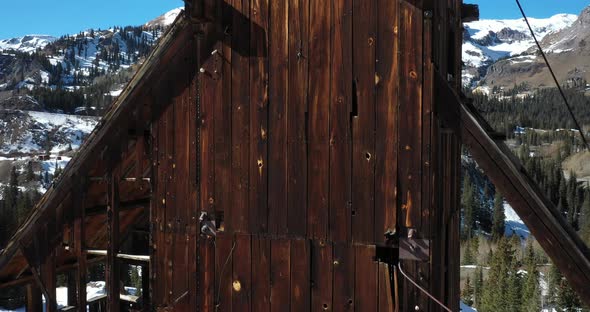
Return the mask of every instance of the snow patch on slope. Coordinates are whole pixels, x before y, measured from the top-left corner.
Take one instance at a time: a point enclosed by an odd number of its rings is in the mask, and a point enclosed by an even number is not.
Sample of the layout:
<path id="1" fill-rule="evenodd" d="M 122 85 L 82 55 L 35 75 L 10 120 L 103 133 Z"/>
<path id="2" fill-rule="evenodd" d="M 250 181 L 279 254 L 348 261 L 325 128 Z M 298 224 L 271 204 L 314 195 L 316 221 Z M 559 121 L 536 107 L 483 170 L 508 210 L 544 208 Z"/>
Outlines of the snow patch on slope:
<path id="1" fill-rule="evenodd" d="M 505 219 L 505 235 L 508 236 L 515 234 L 519 236 L 523 239 L 527 239 L 531 235 L 530 231 L 518 215 L 510 205 L 506 202 L 504 203 Z"/>
<path id="2" fill-rule="evenodd" d="M 35 51 L 40 48 L 44 48 L 48 44 L 58 39 L 52 36 L 44 35 L 27 35 L 22 37 L 0 40 L 0 51 L 5 50 L 14 50 L 27 53 Z"/>

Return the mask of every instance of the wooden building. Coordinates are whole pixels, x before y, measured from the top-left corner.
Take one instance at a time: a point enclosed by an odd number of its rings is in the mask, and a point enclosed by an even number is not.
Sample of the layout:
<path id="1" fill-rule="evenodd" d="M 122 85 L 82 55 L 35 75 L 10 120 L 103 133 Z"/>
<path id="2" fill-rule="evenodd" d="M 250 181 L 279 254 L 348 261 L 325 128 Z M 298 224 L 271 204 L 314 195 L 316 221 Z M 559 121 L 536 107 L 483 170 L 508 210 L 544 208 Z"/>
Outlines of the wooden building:
<path id="1" fill-rule="evenodd" d="M 478 11 L 459 0 L 187 0 L 185 13 L 181 14 L 53 187 L 45 195 L 0 255 L 0 288 L 28 284 L 28 310 L 39 309 L 42 292 L 46 297 L 48 311 L 55 311 L 56 274 L 69 273 L 69 305 L 86 312 L 87 267 L 105 262 L 107 290 L 103 303 L 109 312 L 130 308 L 121 298 L 121 273 L 127 264 L 141 265 L 144 282 L 142 301 L 145 311 L 438 311 L 459 309 L 460 145 L 465 142 L 584 300 L 589 301 L 590 269 L 588 250 L 559 215 L 481 118 L 460 95 L 462 21 L 473 19 Z"/>

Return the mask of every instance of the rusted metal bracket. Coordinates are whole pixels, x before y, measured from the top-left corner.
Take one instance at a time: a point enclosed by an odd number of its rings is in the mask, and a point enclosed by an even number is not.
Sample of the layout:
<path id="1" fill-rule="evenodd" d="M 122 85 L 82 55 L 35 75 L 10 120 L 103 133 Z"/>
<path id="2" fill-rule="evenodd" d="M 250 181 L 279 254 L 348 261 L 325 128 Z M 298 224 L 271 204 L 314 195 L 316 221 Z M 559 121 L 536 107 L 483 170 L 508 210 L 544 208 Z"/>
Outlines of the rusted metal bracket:
<path id="1" fill-rule="evenodd" d="M 396 265 L 400 260 L 404 260 L 424 262 L 428 262 L 430 259 L 430 240 L 426 239 L 420 239 L 414 238 L 416 232 L 411 229 L 407 237 L 401 237 L 394 231 L 389 231 L 384 234 L 386 239 L 385 243 L 376 244 L 376 253 L 375 260 L 379 262 Z"/>

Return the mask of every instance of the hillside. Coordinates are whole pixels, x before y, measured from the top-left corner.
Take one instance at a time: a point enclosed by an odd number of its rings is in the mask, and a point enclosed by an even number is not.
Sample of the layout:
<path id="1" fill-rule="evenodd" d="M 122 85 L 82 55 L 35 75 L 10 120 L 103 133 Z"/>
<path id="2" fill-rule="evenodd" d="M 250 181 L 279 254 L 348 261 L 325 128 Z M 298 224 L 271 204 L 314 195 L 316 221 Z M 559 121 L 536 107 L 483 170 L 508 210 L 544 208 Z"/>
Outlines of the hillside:
<path id="1" fill-rule="evenodd" d="M 463 85 L 488 93 L 493 89 L 511 88 L 516 85 L 524 85 L 530 89 L 550 87 L 554 86 L 553 81 L 523 19 L 512 20 L 483 20 L 465 24 L 463 52 L 464 69 L 463 74 Z M 546 19 L 529 19 L 536 35 L 546 53 L 560 83 L 570 86 L 581 86 L 590 89 L 590 85 L 586 85 L 586 81 L 590 81 L 590 65 L 588 59 L 590 52 L 590 7 L 586 7 L 578 16 L 567 14 L 558 14 Z"/>

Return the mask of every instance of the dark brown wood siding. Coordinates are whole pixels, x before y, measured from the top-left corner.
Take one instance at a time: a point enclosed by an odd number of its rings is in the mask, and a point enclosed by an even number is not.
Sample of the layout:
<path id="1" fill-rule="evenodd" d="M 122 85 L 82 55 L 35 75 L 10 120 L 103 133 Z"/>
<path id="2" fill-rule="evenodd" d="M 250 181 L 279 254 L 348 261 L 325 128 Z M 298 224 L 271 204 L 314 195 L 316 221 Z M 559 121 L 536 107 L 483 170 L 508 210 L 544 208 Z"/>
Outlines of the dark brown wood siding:
<path id="1" fill-rule="evenodd" d="M 156 306 L 183 309 L 182 303 L 195 301 L 202 310 L 237 311 L 331 310 L 342 311 L 386 311 L 416 309 L 437 311 L 439 307 L 385 264 L 376 262 L 377 245 L 385 243 L 384 232 L 430 240 L 430 262 L 401 261 L 404 270 L 453 309 L 458 306 L 458 262 L 458 168 L 459 139 L 438 119 L 437 110 L 445 110 L 444 102 L 433 98 L 434 71 L 444 72 L 457 88 L 460 1 L 306 0 L 235 0 L 218 2 L 215 15 L 217 34 L 212 51 L 195 51 L 196 61 L 172 59 L 171 65 L 178 67 L 198 64 L 196 81 L 189 75 L 171 78 L 175 69 L 161 77 L 163 90 L 154 90 L 154 100 L 164 107 L 154 123 L 156 177 L 153 215 L 157 218 L 155 260 L 159 283 L 153 287 Z M 218 237 L 193 239 L 195 220 L 202 211 L 217 221 Z M 192 287 L 197 287 L 197 299 L 180 297 Z M 198 285 L 191 287 L 190 275 L 197 274 Z M 180 182 L 193 177 L 197 184 Z"/>

